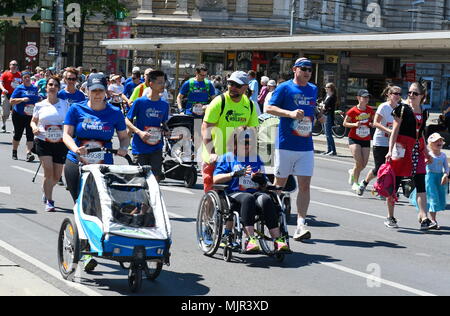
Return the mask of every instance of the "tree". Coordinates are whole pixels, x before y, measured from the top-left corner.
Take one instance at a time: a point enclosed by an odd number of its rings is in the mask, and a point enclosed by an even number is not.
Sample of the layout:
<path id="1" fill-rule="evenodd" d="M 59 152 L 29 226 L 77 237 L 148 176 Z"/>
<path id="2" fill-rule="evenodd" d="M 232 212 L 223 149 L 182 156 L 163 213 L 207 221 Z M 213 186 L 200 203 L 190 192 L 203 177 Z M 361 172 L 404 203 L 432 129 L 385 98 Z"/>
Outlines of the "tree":
<path id="1" fill-rule="evenodd" d="M 24 13 L 28 10 L 33 10 L 39 6 L 40 0 L 0 0 L 0 17 L 4 16 L 9 17 L 16 13 Z M 3 40 L 4 35 L 8 31 L 11 25 L 11 22 L 7 20 L 0 20 L 0 44 Z"/>

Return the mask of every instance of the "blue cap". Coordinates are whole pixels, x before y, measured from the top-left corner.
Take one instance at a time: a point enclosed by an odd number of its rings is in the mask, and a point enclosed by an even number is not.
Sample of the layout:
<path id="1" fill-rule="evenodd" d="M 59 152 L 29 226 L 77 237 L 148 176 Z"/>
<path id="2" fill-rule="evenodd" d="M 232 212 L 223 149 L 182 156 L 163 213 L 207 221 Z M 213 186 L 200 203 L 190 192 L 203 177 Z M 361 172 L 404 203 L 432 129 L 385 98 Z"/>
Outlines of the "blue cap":
<path id="1" fill-rule="evenodd" d="M 294 67 L 312 67 L 313 65 L 313 63 L 308 59 L 304 57 L 302 58 L 297 59 L 294 65 Z"/>

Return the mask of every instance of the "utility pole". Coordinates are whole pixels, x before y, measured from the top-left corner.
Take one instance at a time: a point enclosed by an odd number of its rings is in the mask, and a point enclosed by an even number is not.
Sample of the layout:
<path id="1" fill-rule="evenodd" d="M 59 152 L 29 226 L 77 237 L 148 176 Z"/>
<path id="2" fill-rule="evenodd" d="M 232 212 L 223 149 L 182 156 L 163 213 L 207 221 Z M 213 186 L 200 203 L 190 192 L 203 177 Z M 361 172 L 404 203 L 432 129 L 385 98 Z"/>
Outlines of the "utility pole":
<path id="1" fill-rule="evenodd" d="M 290 36 L 293 36 L 295 28 L 295 19 L 294 21 L 296 10 L 296 0 L 292 0 L 291 3 L 291 8 L 290 25 Z"/>
<path id="2" fill-rule="evenodd" d="M 64 0 L 57 0 L 56 9 L 56 25 L 55 23 L 56 43 L 55 47 L 56 57 L 55 66 L 58 71 L 62 69 L 63 65 L 63 56 L 62 56 L 65 46 L 65 38 L 64 15 Z"/>

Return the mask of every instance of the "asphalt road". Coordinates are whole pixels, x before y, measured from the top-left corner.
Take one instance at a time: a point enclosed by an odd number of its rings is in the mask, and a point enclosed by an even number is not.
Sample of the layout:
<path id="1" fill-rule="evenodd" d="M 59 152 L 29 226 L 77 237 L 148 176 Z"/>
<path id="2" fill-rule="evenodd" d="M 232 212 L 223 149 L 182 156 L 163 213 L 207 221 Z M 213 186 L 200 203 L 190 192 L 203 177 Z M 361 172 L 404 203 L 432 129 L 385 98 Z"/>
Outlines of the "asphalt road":
<path id="1" fill-rule="evenodd" d="M 232 263 L 223 262 L 221 250 L 212 258 L 204 256 L 196 245 L 195 230 L 195 221 L 198 204 L 202 195 L 201 177 L 195 189 L 185 189 L 178 182 L 163 183 L 162 192 L 170 213 L 173 236 L 171 263 L 169 267 L 165 266 L 159 278 L 154 282 L 145 281 L 139 295 L 158 296 L 162 295 L 197 296 L 223 295 L 228 296 L 254 296 L 279 295 L 296 296 L 319 295 L 450 295 L 450 275 L 448 269 L 450 242 L 450 216 L 448 211 L 438 216 L 442 230 L 424 233 L 420 232 L 416 212 L 403 198 L 395 210 L 399 221 L 400 229 L 388 229 L 382 224 L 387 211 L 384 202 L 377 200 L 367 191 L 363 197 L 355 196 L 347 183 L 347 170 L 353 165 L 346 148 L 339 148 L 340 157 L 330 158 L 317 155 L 315 173 L 312 183 L 312 201 L 310 206 L 308 224 L 312 233 L 312 239 L 304 243 L 291 241 L 293 254 L 286 257 L 284 262 L 278 263 L 272 258 L 261 255 L 252 256 L 236 254 Z M 72 203 L 68 192 L 63 187 L 57 187 L 55 193 L 57 212 L 47 214 L 41 201 L 42 174 L 38 175 L 36 183 L 30 182 L 39 164 L 24 162 L 24 148 L 19 149 L 19 161 L 11 160 L 11 134 L 0 134 L 0 294 L 95 295 L 113 296 L 120 295 L 130 295 L 127 279 L 127 272 L 114 262 L 100 260 L 100 264 L 92 274 L 82 273 L 75 283 L 65 283 L 59 275 L 56 256 L 57 235 L 64 217 L 72 217 Z M 22 282 L 27 286 L 26 292 L 21 283 L 15 280 L 16 292 L 7 289 L 8 281 L 16 274 L 30 276 Z M 317 144 L 316 150 L 324 149 L 322 144 Z M 289 230 L 292 235 L 295 227 L 291 224 Z M 118 158 L 117 163 L 126 163 Z"/>

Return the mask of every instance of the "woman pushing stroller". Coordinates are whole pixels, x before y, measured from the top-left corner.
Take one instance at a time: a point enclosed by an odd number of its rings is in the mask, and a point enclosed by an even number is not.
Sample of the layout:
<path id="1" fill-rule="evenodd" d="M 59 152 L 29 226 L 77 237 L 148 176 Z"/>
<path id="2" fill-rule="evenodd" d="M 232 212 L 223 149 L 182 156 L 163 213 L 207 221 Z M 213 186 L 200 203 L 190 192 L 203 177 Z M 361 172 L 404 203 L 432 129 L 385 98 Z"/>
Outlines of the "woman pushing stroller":
<path id="1" fill-rule="evenodd" d="M 264 175 L 264 166 L 261 160 L 256 153 L 256 147 L 257 141 L 255 129 L 240 127 L 230 139 L 228 153 L 220 157 L 217 163 L 213 178 L 214 184 L 228 184 L 226 192 L 229 197 L 238 207 L 241 216 L 247 239 L 245 248 L 247 252 L 256 252 L 260 250 L 257 239 L 255 236 L 255 217 L 258 212 L 262 213 L 264 220 L 271 236 L 274 241 L 275 251 L 289 251 L 289 247 L 285 239 L 281 237 L 276 206 L 271 198 L 268 194 L 261 192 L 267 181 Z M 232 222 L 227 222 L 224 234 L 226 236 L 231 233 Z"/>

